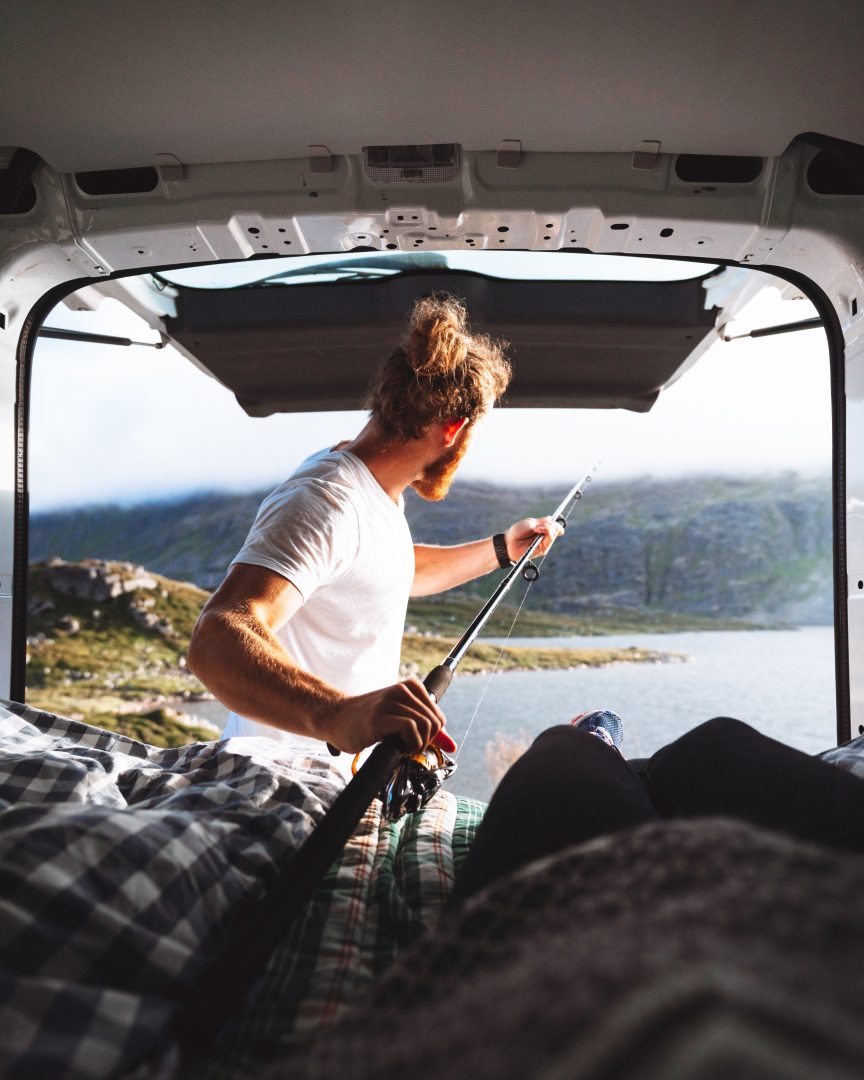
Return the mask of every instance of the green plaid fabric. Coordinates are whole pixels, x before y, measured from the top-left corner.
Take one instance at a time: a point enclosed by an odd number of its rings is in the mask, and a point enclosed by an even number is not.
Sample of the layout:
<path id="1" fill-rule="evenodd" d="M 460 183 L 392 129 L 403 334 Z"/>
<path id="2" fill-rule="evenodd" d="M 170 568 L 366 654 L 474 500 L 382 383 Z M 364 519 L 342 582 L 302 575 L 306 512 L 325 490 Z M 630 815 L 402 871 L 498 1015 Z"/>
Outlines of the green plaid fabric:
<path id="1" fill-rule="evenodd" d="M 389 824 L 381 819 L 381 802 L 375 799 L 337 863 L 333 865 L 300 917 L 295 921 L 271 959 L 255 999 L 224 1032 L 210 1056 L 195 1073 L 202 1080 L 226 1080 L 251 1072 L 277 1048 L 282 1052 L 302 1045 L 323 1025 L 337 1019 L 350 1004 L 362 1001 L 371 982 L 384 972 L 396 955 L 437 921 L 450 894 L 457 871 L 468 850 L 486 808 L 482 802 L 440 791 L 422 811 Z"/>

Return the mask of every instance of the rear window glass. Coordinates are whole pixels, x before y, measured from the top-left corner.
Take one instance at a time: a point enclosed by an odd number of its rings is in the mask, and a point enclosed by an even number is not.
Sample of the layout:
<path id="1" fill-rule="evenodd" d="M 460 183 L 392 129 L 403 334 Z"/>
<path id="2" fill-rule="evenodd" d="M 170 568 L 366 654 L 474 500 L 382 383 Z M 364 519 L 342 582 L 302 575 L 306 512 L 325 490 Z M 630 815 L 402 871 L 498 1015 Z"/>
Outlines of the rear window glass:
<path id="1" fill-rule="evenodd" d="M 624 717 L 627 756 L 644 756 L 712 715 L 733 715 L 809 753 L 828 747 L 835 739 L 832 585 L 831 420 L 828 350 L 824 332 L 816 329 L 759 339 L 717 340 L 642 414 L 619 409 L 497 408 L 478 428 L 451 493 L 441 504 L 425 503 L 409 492 L 408 517 L 415 540 L 447 545 L 498 532 L 522 516 L 549 513 L 570 486 L 600 457 L 604 460 L 514 623 L 519 594 L 449 689 L 443 708 L 457 742 L 469 731 L 450 790 L 486 799 L 505 765 L 539 730 L 587 709 L 609 707 Z M 127 346 L 42 338 L 35 347 L 30 414 L 31 597 L 26 695 L 35 705 L 127 731 L 148 741 L 218 737 L 227 713 L 188 673 L 184 652 L 199 608 L 245 539 L 260 500 L 311 453 L 357 434 L 367 417 L 358 411 L 247 416 L 227 389 L 171 345 L 161 348 L 158 332 L 112 298 L 90 312 L 58 304 L 46 324 L 147 343 Z M 406 619 L 402 670 L 422 673 L 441 661 L 495 584 L 484 577 L 466 588 L 411 604 Z M 789 302 L 773 287 L 760 292 L 722 330 L 727 337 L 815 315 L 807 300 Z M 118 563 L 129 590 L 110 596 L 110 580 L 90 597 L 64 594 L 62 563 Z M 659 263 L 679 279 L 706 266 Z M 598 259 L 598 276 L 623 262 Z M 512 625 L 508 654 L 497 656 Z M 578 268 L 575 255 L 554 264 Z"/>
<path id="2" fill-rule="evenodd" d="M 166 281 L 183 286 L 202 288 L 224 288 L 271 284 L 301 284 L 309 282 L 367 280 L 417 271 L 445 268 L 510 279 L 533 280 L 595 280 L 672 281 L 704 276 L 716 270 L 716 264 L 682 262 L 675 260 L 553 252 L 459 251 L 433 252 L 355 252 L 342 255 L 312 255 L 228 263 L 162 271 L 159 276 Z"/>

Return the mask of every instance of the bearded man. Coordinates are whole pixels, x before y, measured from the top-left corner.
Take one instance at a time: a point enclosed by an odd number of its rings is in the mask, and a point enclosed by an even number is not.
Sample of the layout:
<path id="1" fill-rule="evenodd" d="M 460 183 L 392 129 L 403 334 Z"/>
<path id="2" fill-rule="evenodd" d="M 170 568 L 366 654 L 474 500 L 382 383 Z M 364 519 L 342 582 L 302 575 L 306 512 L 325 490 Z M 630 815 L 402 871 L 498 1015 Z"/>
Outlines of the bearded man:
<path id="1" fill-rule="evenodd" d="M 188 667 L 232 712 L 224 736 L 265 735 L 320 752 L 323 742 L 351 754 L 394 734 L 408 753 L 417 753 L 435 740 L 445 751 L 456 747 L 444 729 L 445 717 L 417 677 L 398 682 L 400 649 L 408 598 L 448 590 L 518 559 L 538 533 L 544 537 L 537 554 L 544 555 L 562 529 L 551 518 L 519 520 L 502 534 L 452 546 L 413 544 L 404 513 L 403 491 L 410 486 L 427 500 L 444 499 L 477 424 L 503 395 L 512 374 L 500 342 L 469 332 L 465 307 L 452 297 L 437 295 L 416 302 L 404 340 L 384 363 L 367 399 L 371 419 L 357 436 L 306 459 L 289 479 L 264 500 L 249 534 L 222 584 L 203 609 L 189 645 Z"/>

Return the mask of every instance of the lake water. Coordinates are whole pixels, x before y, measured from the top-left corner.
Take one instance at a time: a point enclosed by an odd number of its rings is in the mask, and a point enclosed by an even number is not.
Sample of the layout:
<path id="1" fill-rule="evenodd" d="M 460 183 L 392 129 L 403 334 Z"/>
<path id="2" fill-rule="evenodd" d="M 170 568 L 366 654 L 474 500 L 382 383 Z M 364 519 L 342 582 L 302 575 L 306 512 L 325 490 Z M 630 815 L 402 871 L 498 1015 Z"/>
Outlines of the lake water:
<path id="1" fill-rule="evenodd" d="M 639 647 L 688 655 L 686 663 L 618 664 L 607 668 L 544 672 L 517 672 L 455 677 L 443 703 L 450 732 L 460 745 L 458 770 L 447 786 L 454 792 L 488 800 L 495 785 L 485 758 L 495 755 L 501 738 L 528 741 L 545 728 L 592 708 L 610 708 L 623 718 L 626 757 L 645 757 L 702 721 L 718 715 L 734 716 L 786 743 L 811 754 L 836 743 L 833 627 L 809 627 L 796 630 L 623 635 L 619 636 L 509 639 L 512 645 L 582 648 Z M 223 727 L 226 714 L 221 704 L 206 702 L 186 706 L 187 710 Z M 462 739 L 483 694 L 483 700 L 464 745 Z"/>

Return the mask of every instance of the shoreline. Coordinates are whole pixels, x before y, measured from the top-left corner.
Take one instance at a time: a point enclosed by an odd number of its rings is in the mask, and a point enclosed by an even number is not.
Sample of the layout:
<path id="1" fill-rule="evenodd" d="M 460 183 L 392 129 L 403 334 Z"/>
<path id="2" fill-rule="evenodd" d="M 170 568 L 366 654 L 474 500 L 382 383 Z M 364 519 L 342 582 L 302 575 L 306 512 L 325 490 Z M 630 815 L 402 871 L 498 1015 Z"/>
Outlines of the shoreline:
<path id="1" fill-rule="evenodd" d="M 791 624 L 775 621 L 762 621 L 639 609 L 610 608 L 576 614 L 550 611 L 539 608 L 522 608 L 516 629 L 519 637 L 600 637 L 630 634 L 663 634 L 710 631 L 746 632 L 750 631 L 792 629 Z M 409 603 L 406 621 L 406 633 L 432 634 L 438 636 L 446 636 L 471 623 L 484 601 L 484 597 L 461 594 L 440 599 L 413 600 Z M 505 602 L 491 617 L 485 629 L 488 636 L 499 637 L 508 634 L 518 609 Z"/>
<path id="2" fill-rule="evenodd" d="M 459 674 L 482 674 L 491 671 L 529 671 L 572 670 L 580 668 L 600 668 L 622 663 L 679 663 L 688 660 L 684 654 L 664 652 L 637 646 L 604 648 L 531 647 L 490 644 L 479 638 L 461 662 Z M 441 636 L 404 634 L 400 671 L 408 675 L 418 675 L 421 670 L 430 670 L 447 656 L 452 646 L 452 639 Z"/>

